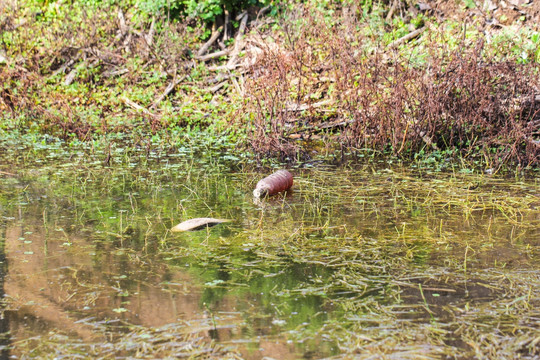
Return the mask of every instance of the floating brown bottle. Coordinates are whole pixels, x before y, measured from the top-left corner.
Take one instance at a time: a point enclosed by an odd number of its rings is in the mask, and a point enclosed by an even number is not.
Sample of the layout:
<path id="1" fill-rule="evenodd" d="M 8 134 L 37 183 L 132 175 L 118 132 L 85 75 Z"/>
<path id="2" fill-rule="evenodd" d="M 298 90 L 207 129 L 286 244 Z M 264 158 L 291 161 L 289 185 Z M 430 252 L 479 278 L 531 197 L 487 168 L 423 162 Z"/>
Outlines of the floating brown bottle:
<path id="1" fill-rule="evenodd" d="M 289 190 L 293 184 L 293 176 L 289 171 L 285 170 L 278 170 L 278 171 L 264 178 L 257 183 L 256 187 L 253 192 L 253 195 L 258 198 L 269 196 L 276 194 L 280 192 Z"/>

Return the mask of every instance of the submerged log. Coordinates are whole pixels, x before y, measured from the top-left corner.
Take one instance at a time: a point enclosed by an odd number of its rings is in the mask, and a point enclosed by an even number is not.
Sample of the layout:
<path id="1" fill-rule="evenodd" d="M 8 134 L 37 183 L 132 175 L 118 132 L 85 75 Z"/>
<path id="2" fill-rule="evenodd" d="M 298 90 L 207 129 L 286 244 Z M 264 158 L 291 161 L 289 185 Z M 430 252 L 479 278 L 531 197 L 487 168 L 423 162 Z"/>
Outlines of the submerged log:
<path id="1" fill-rule="evenodd" d="M 280 192 L 289 190 L 293 184 L 293 176 L 289 171 L 285 170 L 279 170 L 258 182 L 253 192 L 253 195 L 258 198 L 269 196 L 276 194 Z"/>
<path id="2" fill-rule="evenodd" d="M 179 232 L 199 230 L 217 225 L 226 222 L 232 221 L 227 219 L 203 218 L 194 218 L 196 219 L 191 219 L 183 222 L 175 226 L 170 230 L 173 232 Z"/>

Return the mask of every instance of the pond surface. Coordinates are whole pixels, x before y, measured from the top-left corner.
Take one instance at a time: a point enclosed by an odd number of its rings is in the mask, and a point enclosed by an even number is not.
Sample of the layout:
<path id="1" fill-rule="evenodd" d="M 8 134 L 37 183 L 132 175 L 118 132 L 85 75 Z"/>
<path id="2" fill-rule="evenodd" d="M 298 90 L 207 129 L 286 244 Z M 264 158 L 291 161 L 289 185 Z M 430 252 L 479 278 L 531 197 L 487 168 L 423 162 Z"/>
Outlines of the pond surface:
<path id="1" fill-rule="evenodd" d="M 0 154 L 0 219 L 2 306 L 0 347 L 4 358 L 176 358 L 189 357 L 242 359 L 401 358 L 540 358 L 540 190 L 538 180 L 521 180 L 454 173 L 436 173 L 412 168 L 368 165 L 352 168 L 323 166 L 293 169 L 295 184 L 292 193 L 257 202 L 251 194 L 256 182 L 272 170 L 239 169 L 231 156 L 203 156 L 181 151 L 169 156 L 113 148 L 111 160 L 104 166 L 105 154 L 98 151 L 55 148 L 29 153 L 23 150 Z M 233 222 L 195 232 L 173 233 L 168 230 L 181 221 L 198 217 L 227 218 Z"/>

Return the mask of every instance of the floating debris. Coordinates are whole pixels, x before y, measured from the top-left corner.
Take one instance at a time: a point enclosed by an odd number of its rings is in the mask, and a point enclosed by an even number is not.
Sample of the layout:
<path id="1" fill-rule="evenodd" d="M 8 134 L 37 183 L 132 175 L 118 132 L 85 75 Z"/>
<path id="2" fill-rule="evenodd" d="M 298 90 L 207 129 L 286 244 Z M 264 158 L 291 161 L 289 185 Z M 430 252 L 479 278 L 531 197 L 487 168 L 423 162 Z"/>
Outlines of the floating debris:
<path id="1" fill-rule="evenodd" d="M 196 219 L 191 219 L 183 222 L 173 227 L 171 231 L 175 232 L 179 232 L 199 230 L 217 225 L 226 222 L 232 221 L 227 219 L 203 218 L 194 218 Z"/>
<path id="2" fill-rule="evenodd" d="M 257 183 L 256 187 L 253 192 L 253 195 L 258 198 L 274 195 L 280 192 L 289 190 L 293 184 L 293 176 L 289 171 L 285 170 L 280 170 L 264 178 Z"/>

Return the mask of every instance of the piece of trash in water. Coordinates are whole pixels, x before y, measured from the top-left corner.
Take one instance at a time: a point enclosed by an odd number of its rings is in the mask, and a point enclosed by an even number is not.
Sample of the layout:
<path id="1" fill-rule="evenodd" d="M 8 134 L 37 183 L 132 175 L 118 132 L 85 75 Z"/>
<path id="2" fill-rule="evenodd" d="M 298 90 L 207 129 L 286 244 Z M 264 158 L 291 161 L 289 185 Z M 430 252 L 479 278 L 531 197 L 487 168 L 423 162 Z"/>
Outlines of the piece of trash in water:
<path id="1" fill-rule="evenodd" d="M 258 198 L 274 195 L 280 192 L 289 190 L 293 184 L 293 176 L 289 171 L 285 170 L 278 170 L 278 171 L 264 178 L 257 183 L 256 187 L 253 192 L 253 195 Z"/>
<path id="2" fill-rule="evenodd" d="M 203 218 L 196 218 L 194 219 L 187 220 L 173 227 L 170 231 L 177 232 L 199 230 L 217 225 L 226 222 L 232 221 L 227 219 Z"/>

